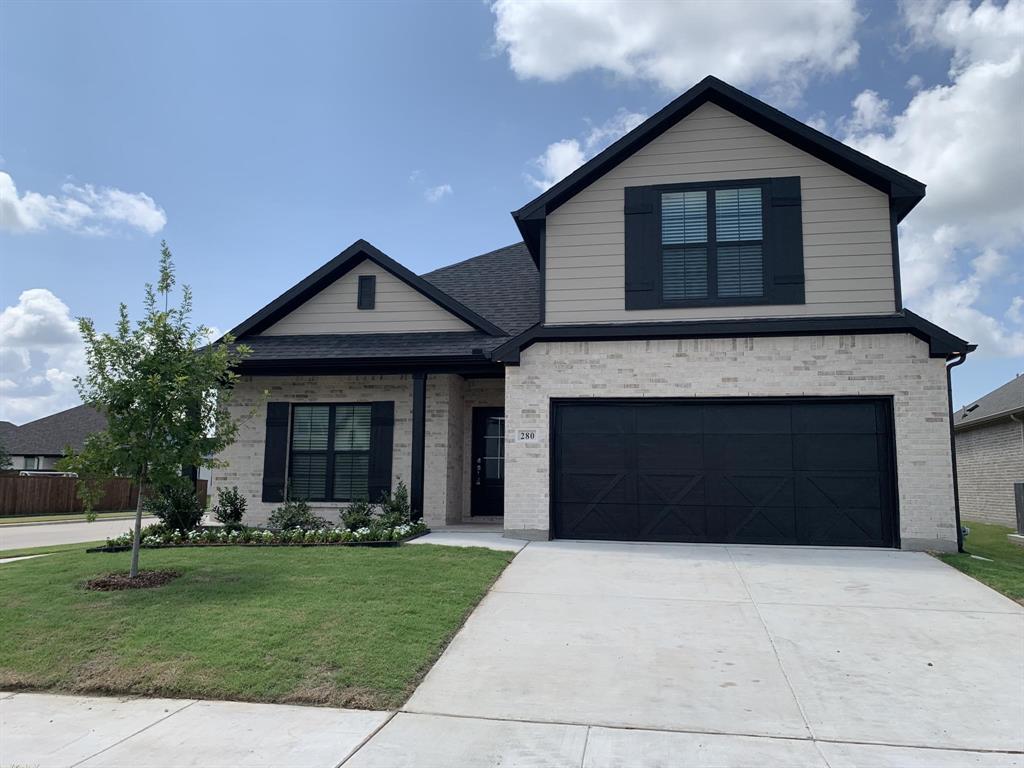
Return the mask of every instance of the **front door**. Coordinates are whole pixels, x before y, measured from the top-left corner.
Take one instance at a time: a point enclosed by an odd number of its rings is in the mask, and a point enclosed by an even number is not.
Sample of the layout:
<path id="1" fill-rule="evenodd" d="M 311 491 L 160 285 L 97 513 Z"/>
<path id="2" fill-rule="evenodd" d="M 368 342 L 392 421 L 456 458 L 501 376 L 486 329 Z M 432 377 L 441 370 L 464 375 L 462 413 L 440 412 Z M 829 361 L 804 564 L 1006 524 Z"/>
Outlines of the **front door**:
<path id="1" fill-rule="evenodd" d="M 504 429 L 505 425 L 504 408 L 473 408 L 471 483 L 472 481 L 471 516 L 499 516 L 503 514 L 504 464 Z"/>

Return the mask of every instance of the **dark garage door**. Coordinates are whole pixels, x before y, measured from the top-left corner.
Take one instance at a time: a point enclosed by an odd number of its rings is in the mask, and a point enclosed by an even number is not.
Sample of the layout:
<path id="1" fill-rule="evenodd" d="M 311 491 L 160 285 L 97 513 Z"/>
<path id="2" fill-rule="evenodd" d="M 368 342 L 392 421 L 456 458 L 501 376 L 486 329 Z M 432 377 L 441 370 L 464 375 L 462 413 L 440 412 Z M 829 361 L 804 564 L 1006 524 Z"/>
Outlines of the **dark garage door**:
<path id="1" fill-rule="evenodd" d="M 862 546 L 892 547 L 896 545 L 892 460 L 890 403 L 885 400 L 793 400 L 720 399 L 683 401 L 555 401 L 553 419 L 552 518 L 554 537 L 619 540 Z"/>

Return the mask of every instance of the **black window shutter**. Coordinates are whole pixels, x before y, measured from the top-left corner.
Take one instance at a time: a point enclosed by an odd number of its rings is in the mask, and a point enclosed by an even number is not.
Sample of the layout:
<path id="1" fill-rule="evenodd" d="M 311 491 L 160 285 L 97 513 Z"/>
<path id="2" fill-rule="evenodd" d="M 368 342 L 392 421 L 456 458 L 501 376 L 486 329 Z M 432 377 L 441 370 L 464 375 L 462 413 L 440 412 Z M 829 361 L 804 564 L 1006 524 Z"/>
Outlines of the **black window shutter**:
<path id="1" fill-rule="evenodd" d="M 267 406 L 265 448 L 262 489 L 262 502 L 284 502 L 286 479 L 290 404 L 286 402 L 269 402 Z"/>
<path id="2" fill-rule="evenodd" d="M 358 278 L 357 308 L 361 310 L 372 310 L 375 306 L 375 275 L 363 275 Z"/>
<path id="3" fill-rule="evenodd" d="M 802 236 L 801 194 L 799 177 L 783 177 L 770 179 L 769 190 L 766 252 L 768 268 L 768 298 L 771 304 L 805 304 L 804 267 Z"/>
<path id="4" fill-rule="evenodd" d="M 660 193 L 654 187 L 626 187 L 625 192 L 624 223 L 625 231 L 625 306 L 626 310 L 656 308 L 661 306 L 661 254 L 659 224 Z"/>
<path id="5" fill-rule="evenodd" d="M 370 502 L 378 502 L 382 494 L 390 492 L 391 488 L 392 457 L 394 422 L 394 401 L 380 401 L 371 403 L 371 425 L 368 488 L 368 494 Z"/>

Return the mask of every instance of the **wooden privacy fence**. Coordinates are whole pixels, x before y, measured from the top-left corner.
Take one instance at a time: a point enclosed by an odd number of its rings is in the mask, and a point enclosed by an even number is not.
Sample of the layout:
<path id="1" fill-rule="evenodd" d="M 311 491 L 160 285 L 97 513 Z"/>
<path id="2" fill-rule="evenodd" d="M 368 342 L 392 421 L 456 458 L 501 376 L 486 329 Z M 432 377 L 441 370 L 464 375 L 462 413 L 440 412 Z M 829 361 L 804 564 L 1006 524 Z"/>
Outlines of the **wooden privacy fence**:
<path id="1" fill-rule="evenodd" d="M 76 492 L 77 478 L 53 476 L 7 476 L 0 476 L 0 517 L 55 514 L 83 512 L 84 507 Z M 95 511 L 133 510 L 137 505 L 138 491 L 129 478 L 111 478 L 103 482 L 103 495 L 94 507 Z M 196 484 L 200 502 L 205 507 L 207 490 L 207 480 L 200 480 Z"/>

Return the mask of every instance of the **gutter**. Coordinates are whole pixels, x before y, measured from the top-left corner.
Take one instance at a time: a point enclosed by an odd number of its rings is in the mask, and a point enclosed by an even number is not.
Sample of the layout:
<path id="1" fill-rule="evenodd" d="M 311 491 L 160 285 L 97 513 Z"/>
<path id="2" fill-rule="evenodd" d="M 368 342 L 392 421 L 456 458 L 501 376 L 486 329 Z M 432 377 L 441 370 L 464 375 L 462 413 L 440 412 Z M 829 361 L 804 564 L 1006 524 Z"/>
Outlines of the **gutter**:
<path id="1" fill-rule="evenodd" d="M 957 551 L 960 553 L 964 552 L 963 541 L 963 533 L 960 508 L 955 435 L 953 421 L 954 415 L 952 394 L 951 375 L 952 369 L 962 364 L 966 359 L 968 354 L 976 349 L 977 345 L 968 345 L 967 351 L 957 354 L 956 359 L 946 365 L 947 394 L 948 406 L 952 472 L 955 518 L 957 541 Z"/>

